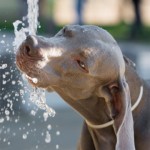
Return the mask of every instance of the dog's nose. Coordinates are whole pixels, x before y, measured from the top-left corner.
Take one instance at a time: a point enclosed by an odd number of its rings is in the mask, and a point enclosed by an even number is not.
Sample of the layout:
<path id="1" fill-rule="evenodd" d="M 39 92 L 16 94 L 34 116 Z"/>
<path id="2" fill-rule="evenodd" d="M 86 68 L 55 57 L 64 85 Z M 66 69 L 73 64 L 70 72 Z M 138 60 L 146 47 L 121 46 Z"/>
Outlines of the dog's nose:
<path id="1" fill-rule="evenodd" d="M 33 55 L 37 54 L 37 49 L 38 41 L 36 37 L 31 35 L 27 36 L 27 37 L 24 43 L 24 53 L 28 56 L 35 56 Z"/>

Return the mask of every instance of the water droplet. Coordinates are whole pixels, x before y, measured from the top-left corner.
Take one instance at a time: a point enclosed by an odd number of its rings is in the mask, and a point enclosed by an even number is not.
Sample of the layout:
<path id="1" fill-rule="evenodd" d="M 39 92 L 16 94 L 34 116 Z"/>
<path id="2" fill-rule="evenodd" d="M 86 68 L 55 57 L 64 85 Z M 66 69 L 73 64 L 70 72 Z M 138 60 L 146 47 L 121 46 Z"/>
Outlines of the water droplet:
<path id="1" fill-rule="evenodd" d="M 11 132 L 10 131 L 10 128 L 7 128 L 7 133 Z"/>
<path id="2" fill-rule="evenodd" d="M 6 80 L 3 80 L 3 85 L 4 85 L 8 82 Z"/>
<path id="3" fill-rule="evenodd" d="M 48 113 L 46 112 L 43 113 L 44 121 L 46 122 L 48 118 Z"/>
<path id="4" fill-rule="evenodd" d="M 5 80 L 6 76 L 7 75 L 2 74 L 4 75 L 2 75 Z"/>
<path id="5" fill-rule="evenodd" d="M 24 95 L 24 90 L 21 89 L 20 91 L 20 95 Z"/>
<path id="6" fill-rule="evenodd" d="M 32 78 L 32 82 L 36 84 L 37 82 L 38 84 L 38 79 L 36 78 Z"/>
<path id="7" fill-rule="evenodd" d="M 14 131 L 13 136 L 16 136 L 16 133 Z"/>
<path id="8" fill-rule="evenodd" d="M 58 137 L 60 135 L 60 131 L 57 131 L 56 134 Z"/>
<path id="9" fill-rule="evenodd" d="M 35 116 L 36 114 L 37 113 L 33 110 L 31 110 L 31 115 Z"/>
<path id="10" fill-rule="evenodd" d="M 0 118 L 0 123 L 3 123 L 4 122 L 4 118 Z"/>
<path id="11" fill-rule="evenodd" d="M 4 137 L 3 142 L 6 142 L 6 138 L 5 139 Z"/>
<path id="12" fill-rule="evenodd" d="M 9 121 L 10 121 L 10 117 L 8 116 L 6 116 L 6 120 Z"/>
<path id="13" fill-rule="evenodd" d="M 27 134 L 23 134 L 22 137 L 23 139 L 27 139 Z"/>
<path id="14" fill-rule="evenodd" d="M 15 93 L 15 97 L 18 97 L 20 95 L 17 93 Z"/>
<path id="15" fill-rule="evenodd" d="M 44 136 L 44 133 L 42 131 L 41 136 Z"/>
<path id="16" fill-rule="evenodd" d="M 27 102 L 24 100 L 22 100 L 22 103 L 25 104 Z"/>
<path id="17" fill-rule="evenodd" d="M 8 115 L 10 114 L 9 110 L 5 110 L 5 115 L 9 116 Z"/>
<path id="18" fill-rule="evenodd" d="M 2 66 L 0 66 L 0 69 L 4 69 L 7 68 L 7 64 L 2 64 Z"/>
<path id="19" fill-rule="evenodd" d="M 57 149 L 59 149 L 59 145 L 57 143 L 56 148 Z"/>
<path id="20" fill-rule="evenodd" d="M 53 127 L 49 124 L 47 127 L 48 130 L 51 130 L 52 128 Z"/>
<path id="21" fill-rule="evenodd" d="M 47 130 L 45 140 L 46 143 L 50 143 L 51 141 L 51 136 Z"/>
<path id="22" fill-rule="evenodd" d="M 37 144 L 35 148 L 38 149 L 39 147 Z"/>
<path id="23" fill-rule="evenodd" d="M 9 72 L 5 72 L 5 75 L 9 75 L 10 73 Z M 7 64 L 4 65 L 7 67 Z"/>
<path id="24" fill-rule="evenodd" d="M 8 95 L 5 95 L 3 98 L 4 100 L 8 98 Z"/>
<path id="25" fill-rule="evenodd" d="M 16 81 L 12 81 L 12 85 L 15 85 L 16 83 Z"/>
<path id="26" fill-rule="evenodd" d="M 5 41 L 3 40 L 0 41 L 1 44 L 5 44 Z"/>
<path id="27" fill-rule="evenodd" d="M 18 123 L 19 119 L 15 119 L 15 123 Z"/>

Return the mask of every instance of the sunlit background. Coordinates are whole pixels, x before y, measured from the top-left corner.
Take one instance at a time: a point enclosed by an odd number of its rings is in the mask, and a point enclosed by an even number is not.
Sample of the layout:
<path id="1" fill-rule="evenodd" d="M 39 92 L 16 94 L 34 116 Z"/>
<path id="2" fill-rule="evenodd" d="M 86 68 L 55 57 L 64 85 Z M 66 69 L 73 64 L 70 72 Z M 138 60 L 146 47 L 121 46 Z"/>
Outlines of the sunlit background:
<path id="1" fill-rule="evenodd" d="M 0 150 L 15 150 L 19 149 L 26 150 L 53 150 L 57 149 L 64 150 L 75 150 L 80 136 L 80 132 L 82 124 L 82 119 L 79 114 L 73 110 L 55 93 L 46 93 L 47 101 L 48 105 L 56 110 L 56 116 L 53 118 L 47 117 L 43 110 L 39 110 L 29 99 L 30 92 L 26 92 L 26 89 L 31 89 L 18 71 L 15 64 L 15 55 L 13 49 L 12 43 L 14 39 L 14 35 L 13 22 L 17 20 L 22 20 L 23 16 L 27 16 L 27 5 L 26 0 L 0 0 Z M 66 24 L 93 24 L 102 27 L 111 33 L 117 41 L 124 54 L 128 56 L 136 65 L 137 70 L 141 77 L 148 80 L 150 77 L 150 0 L 39 0 L 39 26 L 37 34 L 48 37 L 52 36 Z"/>

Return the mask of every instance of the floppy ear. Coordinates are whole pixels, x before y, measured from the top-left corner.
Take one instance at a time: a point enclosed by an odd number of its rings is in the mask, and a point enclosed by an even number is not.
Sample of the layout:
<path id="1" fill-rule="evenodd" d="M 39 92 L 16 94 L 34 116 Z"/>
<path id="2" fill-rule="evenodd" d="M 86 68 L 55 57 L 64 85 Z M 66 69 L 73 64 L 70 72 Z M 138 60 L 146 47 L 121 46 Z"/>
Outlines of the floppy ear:
<path id="1" fill-rule="evenodd" d="M 119 78 L 119 80 L 115 83 L 110 84 L 106 87 L 102 89 L 101 90 L 101 95 L 102 97 L 102 94 L 106 101 L 110 114 L 111 117 L 114 121 L 113 125 L 117 140 L 116 146 L 116 150 L 135 150 L 134 137 L 133 119 L 132 114 L 131 105 L 131 101 L 129 89 L 128 85 L 125 79 L 125 77 L 121 78 Z"/>
<path id="2" fill-rule="evenodd" d="M 129 89 L 128 85 L 125 79 L 126 78 L 120 78 L 118 82 L 118 90 L 115 90 L 113 89 L 117 87 L 113 87 L 113 85 L 110 86 L 110 92 L 113 98 L 112 100 L 113 104 L 112 103 L 111 107 L 113 107 L 108 109 L 116 109 L 117 113 L 118 112 L 117 116 L 114 116 L 114 124 L 113 124 L 117 139 L 116 148 L 116 150 L 135 150 L 134 137 L 133 119 L 131 107 L 131 101 Z M 110 107 L 111 106 L 109 104 L 108 107 Z"/>

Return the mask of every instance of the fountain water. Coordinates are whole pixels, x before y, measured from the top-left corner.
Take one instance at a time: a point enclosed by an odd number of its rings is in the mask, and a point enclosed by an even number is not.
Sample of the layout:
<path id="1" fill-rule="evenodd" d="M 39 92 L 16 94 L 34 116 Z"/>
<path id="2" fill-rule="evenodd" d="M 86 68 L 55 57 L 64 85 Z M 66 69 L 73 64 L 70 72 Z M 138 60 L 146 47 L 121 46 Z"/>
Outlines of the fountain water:
<path id="1" fill-rule="evenodd" d="M 27 35 L 36 35 L 38 24 L 39 26 L 38 19 L 38 0 L 29 0 L 27 1 L 28 5 L 28 14 L 26 18 L 24 16 L 24 19 L 27 19 L 28 23 L 28 27 L 23 27 L 19 30 L 18 31 L 18 27 L 21 23 L 22 26 L 24 26 L 24 23 L 22 21 L 18 20 L 13 23 L 14 27 L 15 37 L 14 43 L 13 44 L 15 48 L 15 52 L 16 51 L 22 42 L 24 40 L 25 40 Z M 37 105 L 40 109 L 46 110 L 46 111 L 50 116 L 54 117 L 55 115 L 55 111 L 46 104 L 45 91 L 41 89 L 37 88 L 33 88 L 32 93 L 31 91 L 30 97 L 31 101 Z M 35 78 L 27 77 L 31 79 L 32 79 L 33 82 L 38 82 L 36 78 Z"/>
<path id="2" fill-rule="evenodd" d="M 7 148 L 10 149 L 13 145 L 14 149 L 18 149 L 14 143 L 18 142 L 18 137 L 24 141 L 31 141 L 36 144 L 34 149 L 45 149 L 42 147 L 42 143 L 51 143 L 51 134 L 52 125 L 48 121 L 49 116 L 55 116 L 55 111 L 46 104 L 45 91 L 41 89 L 37 88 L 33 88 L 31 93 L 31 87 L 27 87 L 19 78 L 20 75 L 15 68 L 14 63 L 12 65 L 12 61 L 14 62 L 14 56 L 11 52 L 11 46 L 6 40 L 7 35 L 3 34 L 2 36 L 2 40 L 0 41 L 0 45 L 4 47 L 5 51 L 9 54 L 9 58 L 1 54 L 0 55 L 0 78 L 2 82 L 0 84 L 1 88 L 0 97 L 0 103 L 6 101 L 7 105 L 0 109 L 0 126 L 1 124 L 0 132 L 1 136 L 0 137 L 0 144 L 2 149 L 6 148 L 5 145 L 10 147 Z M 26 36 L 31 34 L 36 36 L 37 29 L 39 25 L 37 18 L 38 18 L 38 0 L 27 0 L 28 6 L 28 15 L 22 19 L 23 21 L 18 20 L 13 23 L 14 27 L 15 37 L 13 44 L 14 48 L 14 53 L 15 53 L 22 41 L 26 39 Z M 26 118 L 27 119 L 25 124 L 22 123 L 23 119 L 21 115 L 16 114 L 15 108 L 18 104 L 20 108 L 20 103 L 27 104 L 26 100 L 19 101 L 19 96 L 23 97 L 26 93 L 30 93 L 30 102 L 32 102 L 38 107 L 30 107 L 30 103 L 28 103 L 29 108 L 32 119 Z M 42 116 L 40 114 L 37 110 L 39 108 L 45 110 Z M 35 135 L 40 133 L 42 139 L 37 141 L 38 137 L 34 138 Z M 24 22 L 26 19 L 28 22 L 28 26 L 26 27 Z M 58 127 L 55 132 L 53 127 L 53 132 L 59 133 Z M 55 148 L 58 149 L 60 145 L 56 144 Z M 12 75 L 15 71 L 16 73 L 14 76 Z M 6 57 L 7 61 L 3 61 Z M 9 138 L 11 134 L 13 138 Z M 38 80 L 32 79 L 36 82 Z M 15 117 L 11 117 L 11 113 L 13 116 Z M 26 146 L 25 149 L 29 149 Z M 20 25 L 22 27 L 19 29 Z M 38 127 L 38 132 L 36 131 Z M 7 86 L 7 88 L 4 87 Z M 10 125 L 11 122 L 11 127 Z M 36 128 L 35 126 L 36 123 Z"/>
<path id="3" fill-rule="evenodd" d="M 13 44 L 15 48 L 15 52 L 17 50 L 19 46 L 22 42 L 22 41 L 26 39 L 27 34 L 32 35 L 36 35 L 38 24 L 39 26 L 38 19 L 38 14 L 39 16 L 38 11 L 39 13 L 38 8 L 38 0 L 27 0 L 28 8 L 28 13 L 26 17 L 24 17 L 23 16 L 23 21 L 19 21 L 21 20 L 18 20 L 13 23 L 14 27 L 15 38 Z M 28 24 L 28 25 L 26 28 L 24 22 L 22 22 L 26 20 L 27 20 Z M 20 25 L 23 27 L 20 29 L 18 29 L 19 24 Z"/>

